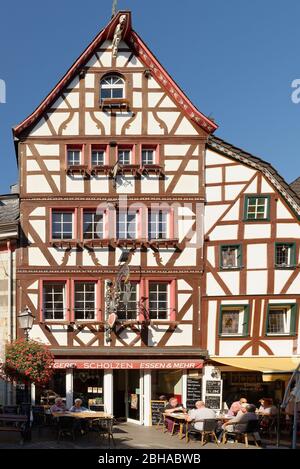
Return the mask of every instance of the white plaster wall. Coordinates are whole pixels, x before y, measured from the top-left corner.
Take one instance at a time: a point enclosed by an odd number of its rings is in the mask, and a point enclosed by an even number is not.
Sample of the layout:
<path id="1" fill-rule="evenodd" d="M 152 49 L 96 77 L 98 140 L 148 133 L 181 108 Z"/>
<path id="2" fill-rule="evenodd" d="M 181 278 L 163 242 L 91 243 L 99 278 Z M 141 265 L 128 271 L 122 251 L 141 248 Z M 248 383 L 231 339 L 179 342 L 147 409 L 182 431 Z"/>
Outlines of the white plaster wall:
<path id="1" fill-rule="evenodd" d="M 215 267 L 215 247 L 213 246 L 209 246 L 207 249 L 207 259 L 212 266 Z"/>
<path id="2" fill-rule="evenodd" d="M 46 179 L 46 177 L 41 174 L 39 175 L 28 175 L 26 179 L 26 188 L 28 193 L 51 193 L 52 191 Z"/>
<path id="3" fill-rule="evenodd" d="M 188 194 L 189 193 L 198 193 L 199 189 L 199 180 L 198 176 L 196 176 L 182 175 L 176 185 L 173 191 L 173 193 L 184 193 Z"/>
<path id="4" fill-rule="evenodd" d="M 221 296 L 225 295 L 225 293 L 219 284 L 216 280 L 211 273 L 208 272 L 207 275 L 207 279 L 206 292 L 208 296 Z"/>
<path id="5" fill-rule="evenodd" d="M 84 191 L 84 181 L 83 177 L 79 175 L 80 176 L 68 176 L 66 180 L 66 192 L 73 193 L 83 193 Z"/>
<path id="6" fill-rule="evenodd" d="M 254 175 L 256 171 L 247 167 L 243 165 L 240 165 L 236 166 L 226 167 L 225 172 L 225 181 L 228 182 L 247 181 Z"/>
<path id="7" fill-rule="evenodd" d="M 226 210 L 229 206 L 226 204 L 219 204 L 221 205 L 205 206 L 205 215 L 204 220 L 205 228 L 205 232 L 208 232 L 210 229 Z"/>
<path id="8" fill-rule="evenodd" d="M 268 238 L 270 238 L 271 232 L 271 228 L 270 224 L 263 224 L 252 222 L 254 223 L 245 224 L 244 231 L 244 237 L 247 239 Z"/>
<path id="9" fill-rule="evenodd" d="M 289 224 L 281 223 L 277 223 L 276 228 L 276 233 L 278 238 L 287 238 L 285 237 L 292 238 L 300 238 L 300 228 L 299 224 L 295 223 L 287 223 Z"/>
<path id="10" fill-rule="evenodd" d="M 193 327 L 192 324 L 179 324 L 181 325 L 177 326 L 175 330 L 167 342 L 166 346 L 191 346 L 193 342 L 192 335 L 192 331 Z"/>
<path id="11" fill-rule="evenodd" d="M 237 356 L 240 349 L 247 343 L 246 339 L 245 341 L 241 340 L 237 341 L 233 340 L 232 341 L 228 340 L 221 340 L 219 346 L 219 356 L 227 357 L 227 356 L 231 357 L 232 356 Z"/>
<path id="12" fill-rule="evenodd" d="M 213 187 L 208 186 L 207 188 L 206 186 L 206 201 L 209 202 L 214 202 L 221 201 L 222 197 L 222 190 L 220 186 L 211 186 Z"/>
<path id="13" fill-rule="evenodd" d="M 222 168 L 206 168 L 205 171 L 205 181 L 207 184 L 212 183 L 221 183 L 222 181 Z"/>
<path id="14" fill-rule="evenodd" d="M 220 271 L 219 274 L 220 278 L 222 279 L 233 295 L 237 295 L 239 294 L 240 274 L 239 272 Z"/>
<path id="15" fill-rule="evenodd" d="M 238 220 L 240 218 L 239 216 L 240 200 L 237 200 L 232 207 L 228 212 L 223 218 L 224 221 Z"/>
<path id="16" fill-rule="evenodd" d="M 267 268 L 267 244 L 252 244 L 254 245 L 249 244 L 247 247 L 247 268 L 250 269 L 263 268 Z"/>
<path id="17" fill-rule="evenodd" d="M 292 219 L 293 217 L 291 213 L 289 211 L 284 205 L 281 200 L 278 200 L 276 206 L 276 214 L 277 218 L 282 219 Z"/>
<path id="18" fill-rule="evenodd" d="M 248 271 L 247 274 L 247 294 L 252 295 L 262 294 L 266 294 L 267 292 L 267 279 L 268 281 L 267 271 Z"/>
<path id="19" fill-rule="evenodd" d="M 46 241 L 46 224 L 45 220 L 30 220 L 30 224 L 37 234 L 41 239 L 44 244 Z"/>
<path id="20" fill-rule="evenodd" d="M 218 226 L 214 229 L 210 235 L 210 240 L 236 240 L 237 238 L 238 229 L 238 225 L 225 225 L 223 226 Z"/>
<path id="21" fill-rule="evenodd" d="M 154 193 L 158 194 L 159 192 L 159 177 L 157 176 L 142 176 L 141 179 L 141 192 L 144 193 Z"/>
<path id="22" fill-rule="evenodd" d="M 244 184 L 240 185 L 236 184 L 234 185 L 226 185 L 225 188 L 225 199 L 228 200 L 233 200 L 237 198 L 240 193 L 244 188 Z"/>

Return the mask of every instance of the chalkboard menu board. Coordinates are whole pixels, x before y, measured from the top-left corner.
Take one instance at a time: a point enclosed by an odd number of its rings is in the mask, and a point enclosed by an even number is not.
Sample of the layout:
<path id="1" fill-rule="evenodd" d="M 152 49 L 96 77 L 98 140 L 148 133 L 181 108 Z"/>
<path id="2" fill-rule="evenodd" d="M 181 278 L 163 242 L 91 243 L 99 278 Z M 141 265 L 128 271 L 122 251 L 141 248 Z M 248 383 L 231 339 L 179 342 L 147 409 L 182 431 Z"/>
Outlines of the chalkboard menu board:
<path id="1" fill-rule="evenodd" d="M 201 400 L 202 398 L 202 380 L 200 379 L 188 377 L 187 380 L 187 393 L 186 406 L 189 410 L 195 407 L 195 402 Z"/>
<path id="2" fill-rule="evenodd" d="M 159 421 L 161 416 L 161 411 L 162 413 L 167 404 L 167 401 L 152 400 L 150 401 L 151 407 L 151 419 L 152 425 L 156 425 Z"/>
<path id="3" fill-rule="evenodd" d="M 206 383 L 206 394 L 221 394 L 221 381 L 213 380 L 207 380 Z"/>
<path id="4" fill-rule="evenodd" d="M 221 396 L 214 396 L 210 395 L 209 397 L 208 394 L 205 398 L 205 405 L 210 408 L 213 409 L 217 409 L 217 410 L 221 408 Z"/>

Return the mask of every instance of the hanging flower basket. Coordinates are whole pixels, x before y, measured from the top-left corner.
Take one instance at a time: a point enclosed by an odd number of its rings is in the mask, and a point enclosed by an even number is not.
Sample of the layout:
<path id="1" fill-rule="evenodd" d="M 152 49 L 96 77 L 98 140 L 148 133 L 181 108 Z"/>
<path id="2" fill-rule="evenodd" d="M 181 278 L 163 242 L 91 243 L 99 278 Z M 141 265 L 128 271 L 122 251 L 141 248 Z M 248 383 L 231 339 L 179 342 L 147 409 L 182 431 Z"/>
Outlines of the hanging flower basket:
<path id="1" fill-rule="evenodd" d="M 48 347 L 41 343 L 31 340 L 19 339 L 8 345 L 7 344 L 5 361 L 1 366 L 0 377 L 5 380 L 10 381 L 14 381 L 24 383 L 33 383 L 40 386 L 43 386 L 47 384 L 51 378 L 54 372 L 53 363 L 54 365 L 54 357 Z"/>

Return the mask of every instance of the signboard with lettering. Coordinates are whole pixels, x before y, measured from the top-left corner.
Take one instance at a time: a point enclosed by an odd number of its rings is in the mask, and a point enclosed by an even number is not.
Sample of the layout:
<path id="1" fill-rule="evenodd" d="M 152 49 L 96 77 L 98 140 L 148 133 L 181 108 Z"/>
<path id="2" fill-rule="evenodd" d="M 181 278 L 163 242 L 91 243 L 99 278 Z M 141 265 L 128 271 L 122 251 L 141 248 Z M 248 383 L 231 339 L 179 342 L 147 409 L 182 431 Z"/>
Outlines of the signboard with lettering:
<path id="1" fill-rule="evenodd" d="M 108 360 L 104 359 L 94 360 L 72 360 L 56 359 L 54 365 L 54 369 L 66 369 L 70 368 L 99 370 L 104 369 L 128 369 L 126 370 L 135 369 L 168 369 L 201 369 L 203 366 L 203 360 L 178 360 L 174 359 L 170 360 L 120 360 Z"/>
<path id="2" fill-rule="evenodd" d="M 219 380 L 206 380 L 206 394 L 221 394 L 221 381 Z"/>
<path id="3" fill-rule="evenodd" d="M 220 410 L 221 408 L 221 396 L 219 396 L 207 395 L 205 398 L 205 405 L 211 409 L 216 410 Z"/>
<path id="4" fill-rule="evenodd" d="M 151 419 L 152 425 L 157 425 L 160 420 L 161 416 L 161 415 L 167 404 L 167 401 L 155 400 L 151 400 L 150 403 L 151 415 Z"/>
<path id="5" fill-rule="evenodd" d="M 191 409 L 195 407 L 195 402 L 201 400 L 202 400 L 202 379 L 194 378 L 188 376 L 187 379 L 187 389 L 186 408 Z"/>

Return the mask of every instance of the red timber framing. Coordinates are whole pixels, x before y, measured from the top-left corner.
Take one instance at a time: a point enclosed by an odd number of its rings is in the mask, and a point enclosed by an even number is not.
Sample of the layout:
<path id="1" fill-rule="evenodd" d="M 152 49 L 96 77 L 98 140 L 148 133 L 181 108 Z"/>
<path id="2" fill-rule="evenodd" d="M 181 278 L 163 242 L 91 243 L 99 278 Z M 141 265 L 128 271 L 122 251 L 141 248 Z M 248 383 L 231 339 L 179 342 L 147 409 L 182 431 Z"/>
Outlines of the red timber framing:
<path id="1" fill-rule="evenodd" d="M 130 12 L 119 12 L 95 39 L 46 98 L 30 116 L 14 129 L 20 169 L 21 244 L 17 262 L 17 310 L 28 305 L 37 318 L 31 336 L 48 342 L 57 355 L 69 352 L 72 356 L 114 353 L 153 354 L 153 350 L 163 350 L 168 359 L 180 352 L 186 357 L 197 354 L 197 359 L 206 356 L 201 337 L 203 323 L 200 310 L 201 274 L 203 267 L 203 252 L 201 242 L 194 242 L 193 236 L 204 211 L 204 153 L 208 136 L 217 128 L 216 124 L 199 112 L 163 68 L 132 28 Z M 130 251 L 131 282 L 139 284 L 138 301 L 143 301 L 144 309 L 138 309 L 136 320 L 119 320 L 112 332 L 109 349 L 105 341 L 105 282 L 114 279 L 118 271 L 118 261 L 123 248 Z M 66 312 L 64 320 L 46 321 L 43 314 L 43 284 L 57 281 L 65 283 Z M 76 281 L 95 282 L 97 290 L 94 320 L 76 320 L 74 313 L 74 286 Z M 125 80 L 126 109 L 103 109 L 100 100 L 100 80 L 110 74 L 116 74 Z M 116 239 L 116 215 L 124 196 L 137 213 L 137 239 Z M 165 319 L 155 318 L 145 319 L 145 313 L 150 311 L 149 282 L 167 283 L 167 314 Z M 71 240 L 52 239 L 52 215 L 54 211 L 73 213 L 73 235 Z M 96 211 L 99 207 L 103 214 L 103 239 L 84 239 L 83 220 L 85 211 Z M 148 214 L 150 209 L 167 212 L 167 239 L 149 239 Z M 118 56 L 112 59 L 111 40 L 122 13 L 126 16 L 126 24 Z M 119 149 L 130 149 L 132 158 L 129 165 L 116 169 Z M 80 164 L 68 164 L 68 149 L 81 151 Z M 105 151 L 103 164 L 92 166 L 92 150 Z M 142 150 L 154 150 L 153 164 L 142 164 Z"/>

